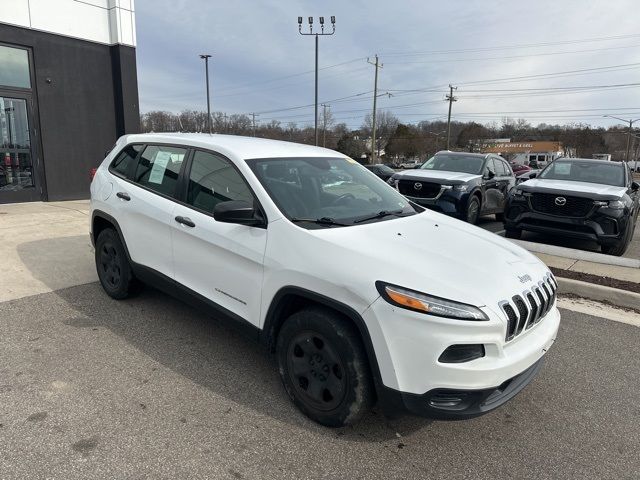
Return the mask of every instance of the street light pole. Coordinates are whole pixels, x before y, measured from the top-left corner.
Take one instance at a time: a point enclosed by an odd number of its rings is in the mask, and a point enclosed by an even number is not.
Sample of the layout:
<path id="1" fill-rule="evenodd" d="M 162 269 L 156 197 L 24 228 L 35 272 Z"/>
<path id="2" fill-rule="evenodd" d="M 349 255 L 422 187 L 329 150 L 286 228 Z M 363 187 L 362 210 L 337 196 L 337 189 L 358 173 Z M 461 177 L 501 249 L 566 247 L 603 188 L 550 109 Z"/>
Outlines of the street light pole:
<path id="1" fill-rule="evenodd" d="M 332 30 L 330 33 L 324 31 L 324 25 L 325 21 L 323 16 L 319 17 L 319 20 L 321 31 L 313 33 L 313 17 L 308 17 L 309 29 L 309 33 L 303 33 L 302 30 L 303 17 L 298 16 L 299 33 L 306 36 L 311 35 L 315 35 L 315 95 L 314 110 L 315 114 L 314 116 L 315 120 L 314 124 L 315 134 L 315 145 L 317 146 L 319 142 L 318 131 L 318 56 L 318 49 L 319 41 L 318 37 L 322 35 L 333 35 L 335 32 L 335 16 L 331 16 L 330 18 L 332 26 Z"/>
<path id="2" fill-rule="evenodd" d="M 209 78 L 209 72 L 208 61 L 211 55 L 207 54 L 200 54 L 200 58 L 205 60 L 206 87 L 207 101 L 207 129 L 210 135 L 212 133 L 211 128 L 211 118 L 210 101 Z"/>
<path id="3" fill-rule="evenodd" d="M 629 124 L 629 128 L 627 134 L 626 152 L 625 157 L 625 161 L 628 162 L 630 153 L 630 142 L 632 134 L 632 127 L 634 123 L 640 120 L 640 119 L 625 119 L 610 115 L 605 115 L 602 117 L 605 117 L 619 120 Z"/>

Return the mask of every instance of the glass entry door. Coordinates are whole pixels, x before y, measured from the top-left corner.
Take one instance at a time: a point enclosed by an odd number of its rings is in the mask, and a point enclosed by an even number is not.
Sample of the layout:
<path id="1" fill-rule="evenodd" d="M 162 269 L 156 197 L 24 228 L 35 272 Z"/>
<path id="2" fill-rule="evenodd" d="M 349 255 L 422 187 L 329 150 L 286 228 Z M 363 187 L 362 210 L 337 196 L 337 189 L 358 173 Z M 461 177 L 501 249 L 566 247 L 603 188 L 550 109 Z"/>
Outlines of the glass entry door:
<path id="1" fill-rule="evenodd" d="M 11 93 L 4 95 L 0 91 L 0 203 L 39 200 L 41 195 L 41 190 L 38 185 L 38 176 L 34 163 L 34 155 L 30 109 L 30 96 Z"/>

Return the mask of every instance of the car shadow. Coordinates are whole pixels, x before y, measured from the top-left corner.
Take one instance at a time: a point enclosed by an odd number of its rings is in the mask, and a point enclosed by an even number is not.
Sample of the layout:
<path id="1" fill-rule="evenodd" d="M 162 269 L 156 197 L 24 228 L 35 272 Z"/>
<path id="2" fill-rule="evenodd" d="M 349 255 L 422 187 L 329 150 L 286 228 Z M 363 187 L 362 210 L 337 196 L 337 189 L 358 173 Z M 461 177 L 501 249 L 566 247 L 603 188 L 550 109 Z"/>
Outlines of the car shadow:
<path id="1" fill-rule="evenodd" d="M 229 324 L 191 307 L 155 289 L 147 287 L 135 297 L 122 301 L 113 300 L 105 294 L 98 282 L 53 291 L 78 313 L 75 317 L 56 320 L 75 328 L 106 328 L 149 357 L 163 366 L 216 394 L 233 402 L 280 421 L 321 434 L 356 442 L 382 442 L 408 435 L 429 425 L 431 420 L 407 415 L 394 419 L 387 418 L 376 408 L 356 425 L 337 429 L 325 428 L 309 420 L 297 410 L 286 394 L 281 384 L 273 356 L 254 340 L 249 338 Z M 38 253 L 47 248 L 49 240 L 40 240 L 21 244 L 18 248 L 18 254 L 33 276 L 47 285 L 55 284 L 53 270 L 65 268 L 65 258 L 61 257 L 58 265 L 44 264 L 38 261 Z M 72 247 L 78 243 L 76 237 L 56 238 L 57 242 L 68 242 L 68 256 L 78 255 Z"/>

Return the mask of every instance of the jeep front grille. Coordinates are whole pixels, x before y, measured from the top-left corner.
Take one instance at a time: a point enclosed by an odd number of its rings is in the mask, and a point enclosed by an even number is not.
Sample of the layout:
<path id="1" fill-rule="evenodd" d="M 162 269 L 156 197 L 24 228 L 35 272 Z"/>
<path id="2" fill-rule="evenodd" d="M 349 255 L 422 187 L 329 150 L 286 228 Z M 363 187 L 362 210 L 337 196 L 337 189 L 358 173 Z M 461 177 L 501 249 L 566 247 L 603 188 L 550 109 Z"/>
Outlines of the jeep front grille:
<path id="1" fill-rule="evenodd" d="M 511 300 L 507 300 L 500 302 L 500 306 L 507 318 L 507 324 L 506 341 L 510 341 L 539 322 L 549 311 L 555 303 L 557 288 L 557 283 L 552 275 L 550 274 L 530 290 L 524 292 L 520 295 L 513 296 Z"/>

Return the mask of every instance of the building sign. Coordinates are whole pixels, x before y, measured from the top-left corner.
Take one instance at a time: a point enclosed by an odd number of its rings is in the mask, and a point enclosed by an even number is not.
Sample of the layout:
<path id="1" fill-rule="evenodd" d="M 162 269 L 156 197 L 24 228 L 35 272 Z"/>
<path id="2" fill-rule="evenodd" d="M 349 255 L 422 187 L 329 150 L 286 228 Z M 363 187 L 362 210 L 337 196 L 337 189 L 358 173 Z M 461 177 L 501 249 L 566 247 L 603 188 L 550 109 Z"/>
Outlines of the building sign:
<path id="1" fill-rule="evenodd" d="M 485 153 L 501 153 L 505 154 L 510 153 L 534 153 L 559 152 L 563 151 L 563 146 L 561 142 L 543 141 L 534 141 L 530 142 L 514 142 L 504 143 L 486 144 L 482 146 L 482 151 Z"/>

